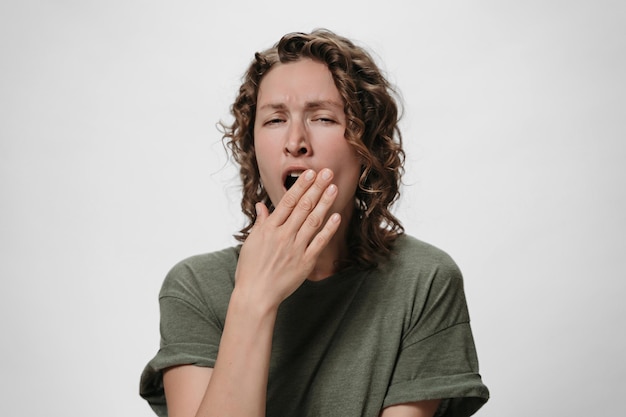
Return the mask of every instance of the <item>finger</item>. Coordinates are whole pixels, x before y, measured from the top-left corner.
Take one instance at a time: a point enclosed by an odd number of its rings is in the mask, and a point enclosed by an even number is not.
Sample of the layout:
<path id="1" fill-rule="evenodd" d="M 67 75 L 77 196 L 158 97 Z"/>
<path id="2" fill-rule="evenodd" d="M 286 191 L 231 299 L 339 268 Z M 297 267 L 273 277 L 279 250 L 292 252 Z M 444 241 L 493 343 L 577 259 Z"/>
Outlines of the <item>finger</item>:
<path id="1" fill-rule="evenodd" d="M 258 202 L 255 204 L 256 216 L 255 224 L 262 224 L 269 215 L 269 211 L 265 204 L 261 202 Z"/>
<path id="2" fill-rule="evenodd" d="M 261 202 L 256 202 L 255 207 L 256 217 L 252 227 L 250 230 L 250 233 L 260 227 L 265 221 L 269 215 L 269 211 L 265 204 Z"/>
<path id="3" fill-rule="evenodd" d="M 302 241 L 307 245 L 308 245 L 315 234 L 319 232 L 337 196 L 337 186 L 331 183 L 324 191 L 315 207 L 306 218 L 297 233 L 296 241 Z"/>
<path id="4" fill-rule="evenodd" d="M 330 185 L 333 177 L 333 172 L 329 169 L 323 169 L 317 176 L 313 183 L 300 198 L 288 219 L 285 221 L 285 225 L 296 234 L 300 230 L 307 219 L 316 209 L 323 195 Z M 321 209 L 318 209 L 316 214 L 311 220 L 317 219 L 317 224 L 316 231 L 321 225 L 329 206 L 324 205 Z M 320 217 L 320 210 L 324 211 Z"/>
<path id="5" fill-rule="evenodd" d="M 314 236 L 305 253 L 308 258 L 313 259 L 317 259 L 322 251 L 329 243 L 337 231 L 341 222 L 341 216 L 337 213 L 333 213 L 323 227 L 321 231 Z"/>
<path id="6" fill-rule="evenodd" d="M 292 187 L 287 191 L 278 204 L 272 214 L 272 222 L 277 226 L 283 224 L 295 208 L 301 198 L 313 183 L 316 176 L 315 170 L 307 170 L 300 176 Z"/>

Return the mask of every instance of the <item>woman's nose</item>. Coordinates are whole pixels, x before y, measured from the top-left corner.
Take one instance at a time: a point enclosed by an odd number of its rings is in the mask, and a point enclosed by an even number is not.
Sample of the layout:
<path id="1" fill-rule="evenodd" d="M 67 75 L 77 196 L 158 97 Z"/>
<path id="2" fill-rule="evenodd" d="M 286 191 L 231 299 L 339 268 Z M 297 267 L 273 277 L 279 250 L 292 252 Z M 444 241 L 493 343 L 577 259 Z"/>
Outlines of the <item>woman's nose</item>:
<path id="1" fill-rule="evenodd" d="M 289 128 L 287 140 L 285 146 L 285 152 L 294 156 L 299 156 L 303 155 L 310 154 L 311 150 L 307 135 L 306 129 L 303 123 L 297 122 L 291 124 L 290 128 Z"/>

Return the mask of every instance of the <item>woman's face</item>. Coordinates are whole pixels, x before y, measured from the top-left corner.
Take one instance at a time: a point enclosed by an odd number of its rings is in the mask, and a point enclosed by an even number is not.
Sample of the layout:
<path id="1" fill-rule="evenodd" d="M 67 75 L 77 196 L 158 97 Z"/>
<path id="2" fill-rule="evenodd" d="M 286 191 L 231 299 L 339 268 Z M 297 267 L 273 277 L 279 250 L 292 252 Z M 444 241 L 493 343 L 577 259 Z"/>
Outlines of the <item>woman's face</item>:
<path id="1" fill-rule="evenodd" d="M 346 120 L 343 101 L 325 64 L 309 59 L 303 59 L 296 62 L 275 65 L 262 79 L 258 91 L 256 117 L 254 127 L 254 141 L 258 166 L 262 183 L 275 207 L 300 173 L 309 168 L 319 172 L 324 168 L 330 168 L 334 174 L 333 183 L 337 185 L 338 195 L 329 214 L 339 212 L 346 222 L 354 211 L 354 199 L 361 169 L 360 158 L 345 138 Z"/>

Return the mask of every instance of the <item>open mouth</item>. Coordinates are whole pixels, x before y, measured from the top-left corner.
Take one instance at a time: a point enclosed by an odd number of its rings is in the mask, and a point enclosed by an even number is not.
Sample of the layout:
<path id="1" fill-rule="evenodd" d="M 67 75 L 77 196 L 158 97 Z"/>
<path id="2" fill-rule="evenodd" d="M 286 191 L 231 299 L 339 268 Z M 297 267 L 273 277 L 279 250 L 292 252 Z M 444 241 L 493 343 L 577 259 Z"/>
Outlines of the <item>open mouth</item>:
<path id="1" fill-rule="evenodd" d="M 284 183 L 285 188 L 288 190 L 293 186 L 303 171 L 295 171 L 287 174 Z"/>

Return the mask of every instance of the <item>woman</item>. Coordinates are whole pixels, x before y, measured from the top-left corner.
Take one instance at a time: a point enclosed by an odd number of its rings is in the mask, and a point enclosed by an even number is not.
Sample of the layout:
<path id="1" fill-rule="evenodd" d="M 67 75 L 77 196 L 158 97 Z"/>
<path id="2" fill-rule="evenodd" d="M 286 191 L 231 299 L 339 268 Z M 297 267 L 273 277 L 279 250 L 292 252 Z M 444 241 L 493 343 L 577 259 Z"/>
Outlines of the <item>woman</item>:
<path id="1" fill-rule="evenodd" d="M 141 392 L 158 414 L 173 417 L 202 416 L 397 416 L 470 416 L 488 400 L 488 391 L 480 379 L 460 272 L 450 257 L 440 250 L 407 235 L 389 208 L 398 197 L 404 157 L 398 125 L 398 110 L 391 87 L 366 51 L 330 31 L 287 34 L 272 48 L 254 56 L 232 108 L 234 123 L 225 127 L 225 138 L 239 166 L 243 185 L 242 208 L 250 223 L 237 236 L 243 245 L 187 259 L 170 270 L 160 293 L 162 347 L 142 373 Z"/>

